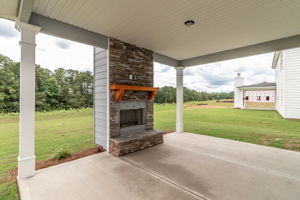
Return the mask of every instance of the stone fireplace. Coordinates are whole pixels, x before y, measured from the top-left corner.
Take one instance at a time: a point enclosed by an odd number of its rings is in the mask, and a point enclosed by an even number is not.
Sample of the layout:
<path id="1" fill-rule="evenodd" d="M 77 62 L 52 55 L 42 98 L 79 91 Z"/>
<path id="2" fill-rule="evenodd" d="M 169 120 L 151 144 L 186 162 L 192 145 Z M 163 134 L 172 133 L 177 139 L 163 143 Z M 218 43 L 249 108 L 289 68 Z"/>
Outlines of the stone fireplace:
<path id="1" fill-rule="evenodd" d="M 123 101 L 121 102 L 120 103 L 120 128 L 119 133 L 120 135 L 124 134 L 128 134 L 142 131 L 146 130 L 146 102 L 144 101 Z"/>
<path id="2" fill-rule="evenodd" d="M 127 110 L 121 110 L 120 113 L 120 133 L 122 134 L 136 130 L 137 127 L 140 127 L 137 129 L 145 130 L 144 119 L 144 109 L 131 109 Z M 129 130 L 127 129 L 130 128 Z"/>
<path id="3" fill-rule="evenodd" d="M 113 155 L 120 156 L 128 153 L 137 151 L 163 142 L 163 134 L 161 131 L 153 130 L 153 97 L 155 96 L 157 89 L 153 87 L 153 52 L 149 50 L 137 47 L 133 45 L 114 39 L 110 39 L 109 44 L 108 65 L 110 90 L 109 95 L 109 150 Z"/>

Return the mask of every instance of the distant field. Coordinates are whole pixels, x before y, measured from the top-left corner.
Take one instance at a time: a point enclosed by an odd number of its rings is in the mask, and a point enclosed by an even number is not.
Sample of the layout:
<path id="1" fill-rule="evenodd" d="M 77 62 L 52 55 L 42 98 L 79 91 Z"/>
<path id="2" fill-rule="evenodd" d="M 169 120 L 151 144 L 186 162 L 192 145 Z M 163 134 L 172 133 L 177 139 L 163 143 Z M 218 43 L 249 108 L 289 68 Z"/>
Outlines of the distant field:
<path id="1" fill-rule="evenodd" d="M 274 109 L 275 107 L 275 103 L 267 103 L 269 102 L 265 103 L 249 102 L 248 101 L 245 105 L 246 108 L 251 109 L 256 109 L 254 108 L 261 109 Z"/>
<path id="2" fill-rule="evenodd" d="M 202 102 L 190 102 L 185 104 L 184 115 L 184 128 L 186 132 L 213 136 L 281 148 L 297 151 L 300 151 L 300 121 L 282 119 L 276 111 L 268 111 L 246 110 L 233 109 L 233 103 L 219 103 L 215 101 L 204 101 Z M 80 109 L 82 110 L 60 111 L 36 114 L 36 155 L 38 160 L 52 158 L 59 147 L 64 147 L 72 152 L 76 152 L 94 146 L 92 133 L 93 131 L 93 109 Z M 13 200 L 18 199 L 17 189 L 15 181 L 4 181 L 8 171 L 17 166 L 18 146 L 18 114 L 10 114 L 8 115 L 0 115 L 0 180 L 0 200 L 4 199 Z M 155 105 L 155 128 L 167 131 L 175 131 L 175 124 L 176 104 L 162 104 L 160 105 Z"/>
<path id="3" fill-rule="evenodd" d="M 234 101 L 230 99 L 229 100 L 225 100 L 218 102 L 216 100 L 204 101 L 194 101 L 186 103 L 184 104 L 187 106 L 192 105 L 196 105 L 205 106 L 205 105 L 209 106 L 218 107 L 222 107 L 233 108 L 234 105 L 233 102 L 222 102 L 225 101 Z"/>

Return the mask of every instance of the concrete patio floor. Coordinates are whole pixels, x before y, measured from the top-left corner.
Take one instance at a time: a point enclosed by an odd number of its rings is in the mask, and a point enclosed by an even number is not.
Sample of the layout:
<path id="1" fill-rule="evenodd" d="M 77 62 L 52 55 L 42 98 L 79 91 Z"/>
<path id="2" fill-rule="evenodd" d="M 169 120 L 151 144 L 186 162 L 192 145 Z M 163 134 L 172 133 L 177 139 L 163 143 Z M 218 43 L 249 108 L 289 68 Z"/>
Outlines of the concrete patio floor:
<path id="1" fill-rule="evenodd" d="M 188 133 L 180 134 L 172 133 L 165 136 L 165 143 L 148 149 L 118 158 L 106 153 L 102 153 L 37 171 L 36 176 L 20 181 L 19 187 L 22 200 L 46 200 L 50 199 L 61 200 L 87 200 L 91 199 L 112 200 L 126 199 L 130 200 L 153 199 L 161 199 L 165 200 L 182 199 L 187 200 L 192 199 L 253 200 L 267 200 L 291 200 L 300 198 L 300 153 L 240 142 Z"/>

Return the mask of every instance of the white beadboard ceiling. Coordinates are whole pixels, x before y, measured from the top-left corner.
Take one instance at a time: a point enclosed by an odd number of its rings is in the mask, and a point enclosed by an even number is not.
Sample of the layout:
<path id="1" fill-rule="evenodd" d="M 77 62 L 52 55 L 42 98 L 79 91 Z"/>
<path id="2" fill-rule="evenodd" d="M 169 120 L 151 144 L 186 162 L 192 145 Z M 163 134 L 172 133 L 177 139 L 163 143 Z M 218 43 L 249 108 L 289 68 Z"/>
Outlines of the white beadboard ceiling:
<path id="1" fill-rule="evenodd" d="M 0 0 L 0 17 L 11 20 L 15 20 L 17 15 L 17 11 L 19 3 L 19 1 L 17 0 Z"/>
<path id="2" fill-rule="evenodd" d="M 33 12 L 37 14 L 70 24 L 98 33 L 125 41 L 154 51 L 178 60 L 180 60 L 227 50 L 300 34 L 300 0 L 183 0 L 35 0 L 34 5 Z M 190 19 L 195 20 L 196 24 L 190 27 L 184 26 L 184 22 Z"/>

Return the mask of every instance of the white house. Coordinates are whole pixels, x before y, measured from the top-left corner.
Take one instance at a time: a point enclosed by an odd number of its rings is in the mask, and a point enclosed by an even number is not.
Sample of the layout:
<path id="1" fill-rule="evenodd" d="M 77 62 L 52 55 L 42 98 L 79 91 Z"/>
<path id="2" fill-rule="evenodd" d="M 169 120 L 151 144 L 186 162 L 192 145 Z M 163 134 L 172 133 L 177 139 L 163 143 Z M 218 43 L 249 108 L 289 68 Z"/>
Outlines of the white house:
<path id="1" fill-rule="evenodd" d="M 252 90 L 254 91 L 249 90 L 245 91 L 244 96 L 244 100 L 248 102 L 266 103 L 275 103 L 276 95 L 276 90 L 274 89 L 272 90 L 260 90 L 262 91 Z"/>
<path id="2" fill-rule="evenodd" d="M 244 100 L 245 102 L 249 102 L 266 103 L 275 103 L 276 97 L 276 83 L 273 83 L 263 82 L 261 83 L 256 84 L 241 86 L 242 87 L 238 87 L 245 92 L 243 92 Z"/>
<path id="3" fill-rule="evenodd" d="M 267 83 L 265 82 L 257 84 L 243 86 L 243 78 L 238 74 L 234 81 L 234 107 L 243 109 L 245 102 L 276 102 L 276 110 L 280 113 L 282 117 L 286 118 L 295 119 L 300 119 L 300 78 L 299 80 L 300 72 L 300 48 L 292 48 L 294 49 L 289 49 L 275 52 L 272 65 L 272 68 L 276 70 L 275 77 L 275 83 Z"/>
<path id="4" fill-rule="evenodd" d="M 248 85 L 244 85 L 244 79 L 238 73 L 238 75 L 234 80 L 234 89 L 235 87 L 234 94 L 234 107 L 237 108 L 241 108 L 241 109 L 245 108 L 245 103 L 249 102 L 264 103 L 274 103 L 276 100 L 276 83 L 272 83 L 264 82 L 261 83 Z"/>
<path id="5" fill-rule="evenodd" d="M 299 80 L 300 72 L 300 48 L 291 49 L 280 51 L 275 52 L 272 65 L 272 68 L 276 70 L 275 77 L 276 82 L 277 86 L 276 101 L 276 108 L 279 113 L 285 118 L 300 119 L 300 78 Z"/>

